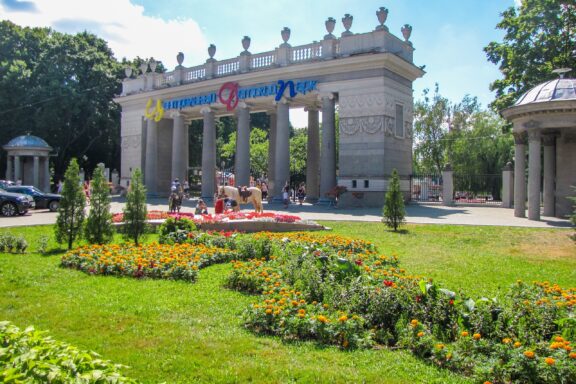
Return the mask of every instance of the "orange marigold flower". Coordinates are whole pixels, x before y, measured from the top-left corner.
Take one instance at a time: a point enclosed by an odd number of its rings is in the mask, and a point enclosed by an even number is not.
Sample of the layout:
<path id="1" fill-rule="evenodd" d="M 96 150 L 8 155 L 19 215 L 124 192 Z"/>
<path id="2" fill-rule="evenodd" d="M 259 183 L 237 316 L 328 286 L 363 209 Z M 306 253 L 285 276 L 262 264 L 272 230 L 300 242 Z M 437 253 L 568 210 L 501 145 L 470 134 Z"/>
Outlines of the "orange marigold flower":
<path id="1" fill-rule="evenodd" d="M 535 353 L 532 351 L 526 351 L 523 353 L 525 357 L 529 359 L 533 359 L 535 357 Z"/>
<path id="2" fill-rule="evenodd" d="M 505 338 L 501 341 L 505 344 L 509 344 L 512 340 L 509 338 Z"/>
<path id="3" fill-rule="evenodd" d="M 418 332 L 417 336 L 419 337 L 423 337 L 424 336 L 424 332 L 420 331 L 422 332 Z"/>
<path id="4" fill-rule="evenodd" d="M 548 357 L 546 358 L 545 359 L 545 363 L 550 366 L 554 365 L 555 364 L 555 360 L 553 358 L 549 357 Z"/>
<path id="5" fill-rule="evenodd" d="M 564 342 L 564 341 L 563 337 L 559 336 L 556 336 L 554 339 L 554 341 L 559 342 Z"/>
<path id="6" fill-rule="evenodd" d="M 522 344 L 518 341 L 514 343 L 514 347 L 517 348 L 519 348 Z"/>
<path id="7" fill-rule="evenodd" d="M 444 349 L 445 347 L 445 345 L 443 344 L 436 344 L 436 345 L 435 347 L 440 350 Z"/>
<path id="8" fill-rule="evenodd" d="M 416 319 L 412 319 L 410 323 L 412 327 L 416 327 L 419 323 L 420 322 Z"/>
<path id="9" fill-rule="evenodd" d="M 569 358 L 574 359 L 576 359 L 576 352 L 572 352 L 569 354 Z"/>
<path id="10" fill-rule="evenodd" d="M 492 384 L 492 382 L 488 381 L 486 381 L 482 384 Z"/>
<path id="11" fill-rule="evenodd" d="M 474 340 L 479 340 L 481 338 L 481 334 L 479 333 L 474 333 L 473 336 Z"/>
<path id="12" fill-rule="evenodd" d="M 318 321 L 322 323 L 327 323 L 328 321 L 328 320 L 325 316 L 321 315 L 320 314 L 317 318 Z"/>
<path id="13" fill-rule="evenodd" d="M 346 322 L 348 319 L 349 318 L 345 315 L 342 315 L 339 319 L 340 322 Z"/>
<path id="14" fill-rule="evenodd" d="M 265 313 L 268 315 L 272 314 L 273 310 L 272 312 L 272 309 L 266 309 Z"/>
<path id="15" fill-rule="evenodd" d="M 464 337 L 470 336 L 468 335 L 470 334 L 466 331 L 462 331 L 464 332 L 461 332 L 461 336 Z"/>

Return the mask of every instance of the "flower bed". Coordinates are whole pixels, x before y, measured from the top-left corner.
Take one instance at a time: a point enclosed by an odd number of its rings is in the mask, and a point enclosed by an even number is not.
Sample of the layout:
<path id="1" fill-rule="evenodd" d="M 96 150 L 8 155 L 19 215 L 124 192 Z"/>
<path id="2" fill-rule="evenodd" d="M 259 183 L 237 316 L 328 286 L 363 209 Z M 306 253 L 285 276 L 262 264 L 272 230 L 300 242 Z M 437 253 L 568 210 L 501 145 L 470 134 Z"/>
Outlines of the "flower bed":
<path id="1" fill-rule="evenodd" d="M 576 289 L 566 289 L 547 283 L 526 284 L 521 281 L 512 287 L 502 303 L 484 298 L 475 301 L 462 293 L 456 294 L 420 277 L 410 275 L 399 267 L 397 258 L 380 256 L 371 244 L 341 238 L 337 236 L 319 237 L 303 233 L 292 235 L 258 234 L 255 239 L 268 239 L 272 244 L 272 256 L 232 262 L 233 270 L 228 280 L 228 286 L 248 293 L 259 294 L 259 300 L 244 313 L 246 326 L 256 332 L 277 335 L 288 340 L 314 340 L 323 344 L 334 344 L 346 349 L 369 346 L 375 343 L 408 348 L 416 355 L 440 366 L 472 376 L 480 382 L 505 383 L 555 383 L 576 382 L 576 354 L 570 345 L 576 340 Z"/>
<path id="2" fill-rule="evenodd" d="M 212 214 L 196 215 L 192 213 L 172 213 L 161 211 L 149 211 L 147 217 L 148 220 L 163 220 L 170 217 L 179 218 L 187 218 L 193 220 L 196 224 L 207 223 L 217 223 L 238 220 L 270 221 L 274 222 L 289 223 L 298 222 L 302 220 L 299 216 L 268 212 L 257 213 L 255 212 L 228 212 L 223 214 L 213 215 Z M 113 214 L 113 223 L 122 223 L 124 219 L 123 213 Z"/>
<path id="3" fill-rule="evenodd" d="M 137 383 L 137 381 L 121 375 L 120 369 L 128 367 L 119 364 L 115 364 L 107 360 L 102 360 L 99 355 L 94 352 L 82 351 L 71 345 L 54 340 L 31 327 L 22 330 L 6 321 L 2 321 L 0 325 L 0 382 L 7 383 L 97 383 Z"/>
<path id="4" fill-rule="evenodd" d="M 140 246 L 126 245 L 99 245 L 85 246 L 68 252 L 61 258 L 61 266 L 78 269 L 91 274 L 114 275 L 132 276 L 138 278 L 158 278 L 180 280 L 195 281 L 198 275 L 198 270 L 211 264 L 225 262 L 238 256 L 234 251 L 200 244 L 196 245 L 188 244 L 177 244 L 171 245 L 154 243 Z"/>

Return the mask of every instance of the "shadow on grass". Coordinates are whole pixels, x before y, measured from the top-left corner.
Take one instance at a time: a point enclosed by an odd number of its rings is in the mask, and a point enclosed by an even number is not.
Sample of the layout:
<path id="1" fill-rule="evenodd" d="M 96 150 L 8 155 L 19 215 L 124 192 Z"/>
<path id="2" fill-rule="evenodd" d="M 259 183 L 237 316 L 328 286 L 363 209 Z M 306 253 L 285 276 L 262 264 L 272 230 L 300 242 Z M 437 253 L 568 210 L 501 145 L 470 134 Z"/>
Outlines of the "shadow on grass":
<path id="1" fill-rule="evenodd" d="M 39 254 L 45 257 L 48 257 L 56 255 L 64 254 L 66 251 L 65 249 L 57 248 L 53 248 L 51 249 Z"/>
<path id="2" fill-rule="evenodd" d="M 395 231 L 391 229 L 387 229 L 386 231 L 387 233 L 403 235 L 409 234 L 409 231 L 406 229 L 400 229 L 396 231 Z"/>

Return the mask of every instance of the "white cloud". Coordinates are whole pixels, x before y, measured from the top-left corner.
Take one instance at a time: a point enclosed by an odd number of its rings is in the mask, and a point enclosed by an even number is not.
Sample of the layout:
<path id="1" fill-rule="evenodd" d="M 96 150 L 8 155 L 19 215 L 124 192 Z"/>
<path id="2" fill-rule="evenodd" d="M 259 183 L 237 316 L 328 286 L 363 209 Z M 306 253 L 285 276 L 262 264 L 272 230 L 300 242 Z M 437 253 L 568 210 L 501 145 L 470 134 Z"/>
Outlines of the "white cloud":
<path id="1" fill-rule="evenodd" d="M 522 5 L 522 0 L 514 0 L 516 6 L 519 7 Z"/>
<path id="2" fill-rule="evenodd" d="M 158 60 L 162 60 L 169 71 L 176 65 L 176 55 L 181 50 L 185 55 L 184 65 L 189 66 L 197 64 L 197 57 L 205 57 L 208 44 L 198 24 L 193 19 L 183 19 L 165 20 L 145 15 L 143 6 L 131 4 L 129 0 L 101 0 L 97 1 L 83 0 L 35 0 L 35 12 L 16 11 L 0 4 L 0 18 L 9 20 L 21 26 L 42 27 L 50 27 L 61 32 L 74 33 L 86 30 L 106 40 L 118 59 L 124 57 L 131 59 L 137 56 L 146 57 L 152 56 Z"/>

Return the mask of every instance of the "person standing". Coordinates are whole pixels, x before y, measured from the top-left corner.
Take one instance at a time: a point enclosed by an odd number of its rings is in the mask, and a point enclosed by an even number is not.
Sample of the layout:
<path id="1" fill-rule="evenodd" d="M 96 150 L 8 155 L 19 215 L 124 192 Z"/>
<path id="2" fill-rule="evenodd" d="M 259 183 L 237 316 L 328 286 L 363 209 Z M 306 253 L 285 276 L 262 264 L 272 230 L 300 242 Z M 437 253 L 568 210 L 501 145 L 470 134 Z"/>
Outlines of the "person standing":
<path id="1" fill-rule="evenodd" d="M 283 189 L 282 196 L 285 210 L 287 207 L 288 209 L 289 201 L 289 196 L 290 188 L 288 184 L 286 184 Z"/>
<path id="2" fill-rule="evenodd" d="M 302 182 L 299 187 L 297 191 L 297 196 L 299 203 L 299 205 L 302 205 L 304 200 L 306 196 L 306 191 L 304 182 Z"/>

